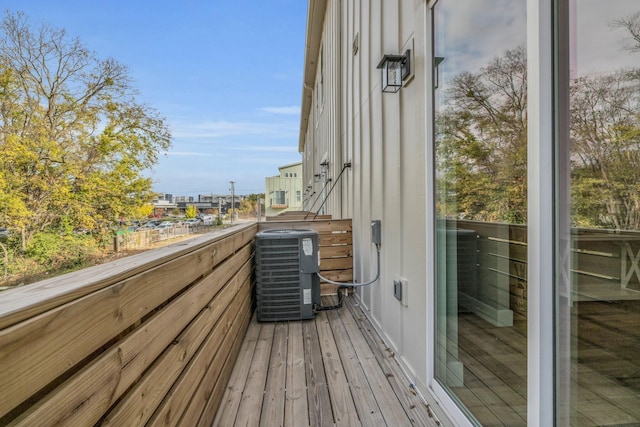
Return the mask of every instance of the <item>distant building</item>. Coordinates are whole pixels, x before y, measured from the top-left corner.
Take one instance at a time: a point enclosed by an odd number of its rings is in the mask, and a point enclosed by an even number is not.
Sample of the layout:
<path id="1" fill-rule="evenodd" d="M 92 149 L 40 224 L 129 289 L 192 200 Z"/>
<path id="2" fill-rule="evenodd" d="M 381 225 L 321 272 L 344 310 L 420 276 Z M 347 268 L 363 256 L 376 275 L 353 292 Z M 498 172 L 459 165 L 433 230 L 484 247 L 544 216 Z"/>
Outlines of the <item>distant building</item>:
<path id="1" fill-rule="evenodd" d="M 279 175 L 265 178 L 265 204 L 267 216 L 274 216 L 286 211 L 298 211 L 302 210 L 302 162 L 299 162 L 279 167 Z"/>
<path id="2" fill-rule="evenodd" d="M 161 198 L 159 198 L 152 201 L 154 207 L 153 214 L 154 217 L 160 217 L 168 215 L 175 209 L 178 208 L 176 204 L 168 200 Z"/>
<path id="3" fill-rule="evenodd" d="M 175 196 L 174 195 L 173 200 L 175 203 L 186 202 L 194 202 L 195 200 L 196 199 L 192 196 Z"/>

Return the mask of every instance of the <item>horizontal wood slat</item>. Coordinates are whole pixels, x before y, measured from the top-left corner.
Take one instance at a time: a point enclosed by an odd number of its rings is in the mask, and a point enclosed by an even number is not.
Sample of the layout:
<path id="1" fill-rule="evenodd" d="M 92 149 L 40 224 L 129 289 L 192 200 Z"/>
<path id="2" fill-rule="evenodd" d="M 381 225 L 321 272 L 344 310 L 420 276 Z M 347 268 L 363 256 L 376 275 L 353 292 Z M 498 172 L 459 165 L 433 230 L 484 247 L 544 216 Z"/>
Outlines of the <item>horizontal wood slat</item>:
<path id="1" fill-rule="evenodd" d="M 271 230 L 294 229 L 312 229 L 316 231 L 320 234 L 326 233 L 329 234 L 341 231 L 352 231 L 352 219 L 333 219 L 331 220 L 297 221 L 280 221 L 262 222 L 258 223 L 259 231 Z"/>
<path id="2" fill-rule="evenodd" d="M 105 264 L 95 266 L 32 284 L 5 291 L 0 299 L 0 330 L 58 306 L 119 282 L 143 272 L 147 272 L 158 266 L 166 267 L 167 262 L 175 260 L 185 254 L 191 254 L 191 258 L 206 259 L 210 262 L 204 263 L 205 268 L 210 268 L 233 253 L 233 249 L 242 246 L 254 238 L 257 228 L 256 223 L 237 229 L 219 231 L 139 254 L 134 257 L 127 257 Z M 211 247 L 211 244 L 226 241 L 227 245 Z M 184 271 L 188 274 L 195 275 L 198 271 Z M 201 249 L 197 255 L 193 253 Z"/>
<path id="3" fill-rule="evenodd" d="M 237 226 L 220 233 L 214 233 L 90 269 L 93 274 L 75 273 L 3 293 L 0 305 L 0 407 L 0 425 L 92 425 L 99 422 L 108 425 L 139 425 L 150 419 L 159 420 L 163 408 L 172 408 L 172 420 L 211 423 L 220 400 L 211 400 L 214 386 L 224 388 L 235 360 L 230 357 L 237 352 L 250 317 L 253 268 L 253 242 L 258 226 L 251 224 Z M 184 382 L 179 394 L 174 391 Z"/>
<path id="4" fill-rule="evenodd" d="M 331 219 L 333 217 L 330 215 L 319 215 L 313 212 L 303 211 L 287 211 L 274 216 L 270 216 L 266 217 L 266 221 L 287 221 L 291 220 L 296 221 L 319 220 Z"/>

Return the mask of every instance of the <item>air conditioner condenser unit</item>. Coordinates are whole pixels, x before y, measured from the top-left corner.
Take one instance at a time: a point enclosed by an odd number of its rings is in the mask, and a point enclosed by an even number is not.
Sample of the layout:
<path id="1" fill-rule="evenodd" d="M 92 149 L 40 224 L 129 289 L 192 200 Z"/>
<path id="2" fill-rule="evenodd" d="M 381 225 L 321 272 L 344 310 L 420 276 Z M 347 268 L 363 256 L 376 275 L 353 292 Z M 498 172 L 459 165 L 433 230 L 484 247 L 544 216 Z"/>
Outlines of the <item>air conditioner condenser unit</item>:
<path id="1" fill-rule="evenodd" d="M 318 232 L 311 230 L 289 230 L 270 230 L 257 233 L 256 238 L 256 287 L 257 321 L 277 321 L 310 319 L 315 316 L 314 306 L 321 306 L 320 293 L 320 280 L 317 274 L 319 270 L 318 247 Z"/>

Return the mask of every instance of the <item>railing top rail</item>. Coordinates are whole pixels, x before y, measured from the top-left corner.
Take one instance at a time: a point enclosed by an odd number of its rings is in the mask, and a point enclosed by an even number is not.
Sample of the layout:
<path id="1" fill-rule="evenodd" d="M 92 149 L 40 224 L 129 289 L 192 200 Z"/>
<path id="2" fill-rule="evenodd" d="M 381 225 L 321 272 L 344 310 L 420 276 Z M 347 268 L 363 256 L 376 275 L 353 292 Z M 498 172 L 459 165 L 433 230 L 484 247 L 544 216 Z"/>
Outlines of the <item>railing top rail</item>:
<path id="1" fill-rule="evenodd" d="M 257 224 L 253 222 L 248 224 L 241 224 L 225 229 L 190 239 L 174 243 L 164 247 L 147 251 L 142 253 L 38 282 L 2 292 L 0 296 L 0 329 L 2 329 L 78 298 L 114 284 L 140 273 L 151 269 L 224 239 L 229 238 L 240 233 L 257 233 Z"/>

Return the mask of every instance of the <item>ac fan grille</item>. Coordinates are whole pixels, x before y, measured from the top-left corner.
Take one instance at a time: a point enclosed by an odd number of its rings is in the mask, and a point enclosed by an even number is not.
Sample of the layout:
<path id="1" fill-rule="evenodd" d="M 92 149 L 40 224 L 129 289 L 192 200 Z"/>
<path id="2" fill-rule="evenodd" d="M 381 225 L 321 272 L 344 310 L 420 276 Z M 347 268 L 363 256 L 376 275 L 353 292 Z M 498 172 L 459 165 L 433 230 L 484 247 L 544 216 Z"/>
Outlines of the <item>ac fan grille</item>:
<path id="1" fill-rule="evenodd" d="M 259 319 L 268 320 L 287 320 L 301 317 L 301 309 L 300 305 L 301 293 L 300 289 L 299 244 L 297 237 L 292 239 L 281 238 L 279 239 L 264 239 L 257 242 L 256 272 L 257 280 L 256 295 Z"/>

